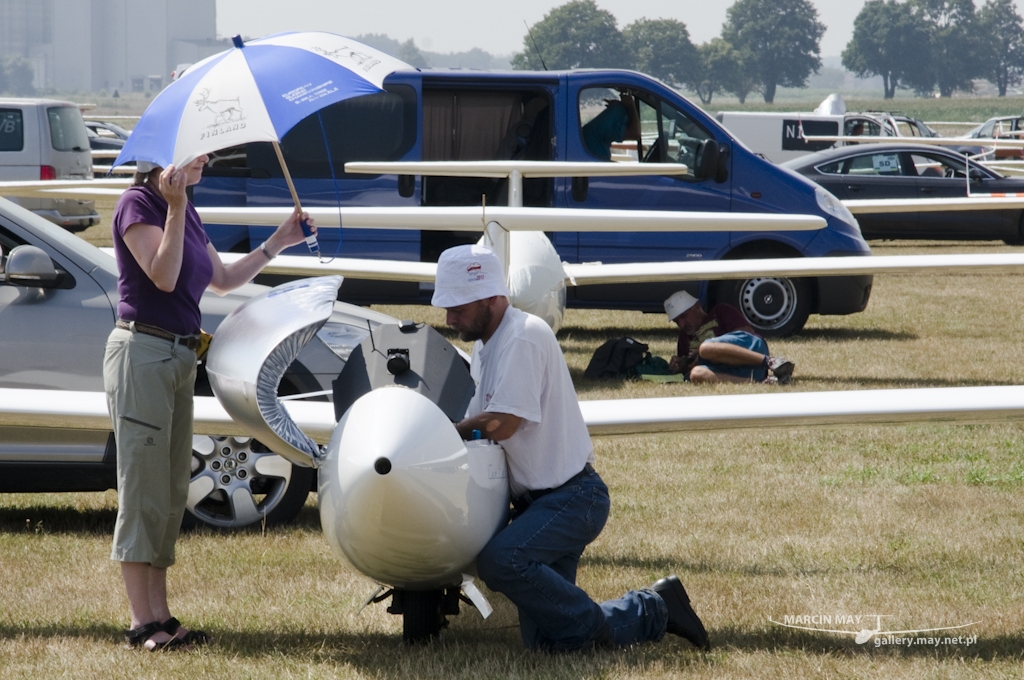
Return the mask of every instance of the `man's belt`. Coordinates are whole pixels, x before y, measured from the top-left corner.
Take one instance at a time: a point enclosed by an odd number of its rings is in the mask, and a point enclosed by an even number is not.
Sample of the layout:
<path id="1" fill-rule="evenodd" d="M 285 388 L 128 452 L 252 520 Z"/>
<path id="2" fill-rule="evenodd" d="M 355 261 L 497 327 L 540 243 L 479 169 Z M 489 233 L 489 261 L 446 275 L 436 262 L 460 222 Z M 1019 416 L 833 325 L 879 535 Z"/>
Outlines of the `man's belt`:
<path id="1" fill-rule="evenodd" d="M 133 330 L 136 332 L 160 338 L 183 346 L 194 351 L 200 347 L 200 340 L 199 336 L 179 336 L 174 334 L 159 327 L 120 319 L 115 322 L 116 328 L 127 330 Z"/>
<path id="2" fill-rule="evenodd" d="M 590 463 L 586 463 L 582 470 L 564 483 L 558 487 L 536 490 L 529 490 L 513 499 L 512 504 L 517 513 L 522 513 L 532 503 L 540 498 L 561 488 L 566 485 L 576 481 L 585 475 L 593 473 L 594 469 Z"/>

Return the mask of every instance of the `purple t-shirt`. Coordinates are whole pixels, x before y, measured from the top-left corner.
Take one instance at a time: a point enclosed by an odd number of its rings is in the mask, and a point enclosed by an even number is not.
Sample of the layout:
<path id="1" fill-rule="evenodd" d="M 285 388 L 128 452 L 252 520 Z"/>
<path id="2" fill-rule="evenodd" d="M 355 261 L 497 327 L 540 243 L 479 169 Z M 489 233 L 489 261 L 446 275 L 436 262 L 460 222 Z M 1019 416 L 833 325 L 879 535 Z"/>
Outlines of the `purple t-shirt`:
<path id="1" fill-rule="evenodd" d="M 118 308 L 118 318 L 156 326 L 179 335 L 194 335 L 200 331 L 201 319 L 199 300 L 213 278 L 213 266 L 207 250 L 208 237 L 192 204 L 188 202 L 186 211 L 182 266 L 174 291 L 169 293 L 160 291 L 139 265 L 124 242 L 124 233 L 131 225 L 140 223 L 164 228 L 169 204 L 158 193 L 146 186 L 133 186 L 123 193 L 115 209 L 112 222 L 113 241 L 119 272 L 118 290 L 120 297 Z"/>

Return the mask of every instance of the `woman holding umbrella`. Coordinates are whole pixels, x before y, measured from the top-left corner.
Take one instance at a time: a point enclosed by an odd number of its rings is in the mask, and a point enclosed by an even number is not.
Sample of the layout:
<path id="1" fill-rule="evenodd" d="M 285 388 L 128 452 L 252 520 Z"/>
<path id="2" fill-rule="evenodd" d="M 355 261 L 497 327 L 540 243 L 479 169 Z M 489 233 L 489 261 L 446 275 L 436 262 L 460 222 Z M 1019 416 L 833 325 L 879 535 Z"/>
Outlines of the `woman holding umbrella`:
<path id="1" fill-rule="evenodd" d="M 175 562 L 174 549 L 186 503 L 191 471 L 193 419 L 193 392 L 196 373 L 196 352 L 200 344 L 200 298 L 208 286 L 221 295 L 249 281 L 282 250 L 305 240 L 299 221 L 309 216 L 296 210 L 261 246 L 237 262 L 225 266 L 209 241 L 196 210 L 187 199 L 186 188 L 199 182 L 208 157 L 203 155 L 179 168 L 171 164 L 165 169 L 146 161 L 138 161 L 134 184 L 119 199 L 112 222 L 114 248 L 119 270 L 118 320 L 107 341 L 104 363 L 104 381 L 117 444 L 118 508 L 111 559 L 120 562 L 132 622 L 125 636 L 129 645 L 154 651 L 187 647 L 209 641 L 205 632 L 186 630 L 170 612 L 167 600 L 167 568 Z"/>

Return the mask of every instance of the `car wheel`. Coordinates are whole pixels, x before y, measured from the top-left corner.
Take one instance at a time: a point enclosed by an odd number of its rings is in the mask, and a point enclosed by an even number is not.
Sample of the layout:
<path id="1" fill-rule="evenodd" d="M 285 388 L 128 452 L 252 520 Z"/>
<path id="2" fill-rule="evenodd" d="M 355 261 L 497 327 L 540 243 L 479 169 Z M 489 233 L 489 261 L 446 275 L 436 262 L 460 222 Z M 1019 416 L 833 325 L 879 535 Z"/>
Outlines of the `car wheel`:
<path id="1" fill-rule="evenodd" d="M 192 528 L 203 525 L 221 528 L 241 528 L 264 523 L 268 526 L 292 521 L 306 501 L 316 474 L 315 470 L 294 465 L 265 447 L 258 441 L 248 437 L 195 435 L 193 439 L 192 473 L 183 527 Z"/>
<path id="2" fill-rule="evenodd" d="M 770 277 L 759 277 L 738 281 L 724 281 L 718 284 L 714 300 L 734 306 L 741 311 L 755 331 L 766 337 L 783 337 L 791 335 L 801 330 L 809 317 L 811 306 L 811 288 L 808 280 Z"/>
<path id="3" fill-rule="evenodd" d="M 1011 246 L 1018 245 L 1024 245 L 1024 211 L 1022 211 L 1018 219 L 1018 224 L 1016 237 L 1014 237 L 1003 239 L 1006 244 Z"/>

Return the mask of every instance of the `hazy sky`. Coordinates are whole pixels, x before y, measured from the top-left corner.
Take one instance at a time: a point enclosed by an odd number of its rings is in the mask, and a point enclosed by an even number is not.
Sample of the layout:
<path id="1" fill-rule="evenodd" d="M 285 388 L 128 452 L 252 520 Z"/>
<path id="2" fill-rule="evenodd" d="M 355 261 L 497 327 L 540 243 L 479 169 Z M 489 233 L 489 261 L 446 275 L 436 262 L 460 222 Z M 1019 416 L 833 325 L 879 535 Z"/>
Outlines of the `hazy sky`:
<path id="1" fill-rule="evenodd" d="M 521 51 L 526 22 L 531 25 L 539 21 L 553 8 L 567 0 L 517 0 L 513 2 L 488 0 L 377 0 L 355 2 L 351 0 L 217 0 L 217 31 L 222 38 L 238 34 L 254 37 L 287 30 L 322 30 L 352 36 L 368 33 L 382 33 L 402 41 L 412 37 L 420 48 L 442 53 L 464 51 L 476 47 L 498 55 Z M 618 20 L 620 28 L 639 18 L 673 18 L 686 23 L 693 42 L 702 43 L 718 35 L 733 0 L 597 0 L 598 6 L 612 13 Z M 821 56 L 839 56 L 850 38 L 854 20 L 866 0 L 812 0 L 827 30 L 821 44 Z M 1024 0 L 1016 0 L 1018 12 L 1023 14 Z M 983 0 L 974 0 L 979 7 Z"/>
<path id="2" fill-rule="evenodd" d="M 487 0 L 379 0 L 355 2 L 351 0 L 217 0 L 217 31 L 222 38 L 238 34 L 254 37 L 286 30 L 322 30 L 352 36 L 367 33 L 383 33 L 402 41 L 412 37 L 420 48 L 438 52 L 458 52 L 478 47 L 494 54 L 508 54 L 522 50 L 522 40 L 525 33 L 524 21 L 531 25 L 539 21 L 553 8 L 567 0 L 518 0 L 514 2 Z M 621 28 L 639 18 L 673 18 L 686 23 L 693 42 L 702 43 L 718 35 L 732 0 L 597 0 L 598 7 L 613 13 Z M 828 29 L 821 44 L 823 56 L 838 56 L 851 37 L 853 20 L 866 0 L 812 0 Z"/>

